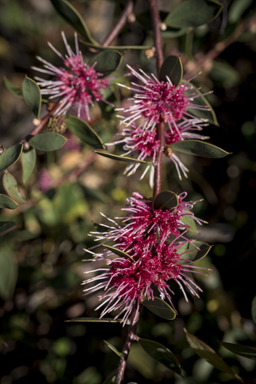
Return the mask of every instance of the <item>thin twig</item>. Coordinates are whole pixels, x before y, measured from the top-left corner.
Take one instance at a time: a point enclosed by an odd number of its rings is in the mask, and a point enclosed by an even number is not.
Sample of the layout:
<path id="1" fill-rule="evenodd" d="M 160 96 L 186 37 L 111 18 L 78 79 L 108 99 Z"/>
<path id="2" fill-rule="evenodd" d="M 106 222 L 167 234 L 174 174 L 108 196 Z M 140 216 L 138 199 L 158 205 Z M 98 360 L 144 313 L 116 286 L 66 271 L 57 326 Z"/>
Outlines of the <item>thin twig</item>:
<path id="1" fill-rule="evenodd" d="M 162 45 L 162 40 L 160 26 L 161 22 L 158 9 L 157 0 L 148 0 L 149 6 L 154 35 L 154 43 L 156 55 L 157 65 L 157 70 L 159 71 L 162 65 L 164 59 Z"/>
<path id="2" fill-rule="evenodd" d="M 35 136 L 40 133 L 42 129 L 46 126 L 49 120 L 49 119 L 55 112 L 58 108 L 60 103 L 56 103 L 56 104 L 50 112 L 41 119 L 39 124 L 34 127 L 31 131 L 25 138 L 26 139 L 21 140 L 21 144 L 23 144 L 27 142 L 34 136 Z"/>
<path id="3" fill-rule="evenodd" d="M 128 357 L 133 340 L 137 340 L 137 326 L 139 318 L 139 314 L 140 308 L 138 311 L 137 307 L 137 303 L 135 303 L 131 317 L 131 324 L 124 346 L 122 352 L 124 359 L 120 359 L 120 360 L 114 384 L 121 384 L 121 383 L 123 379 L 126 366 Z"/>
<path id="4" fill-rule="evenodd" d="M 132 13 L 134 4 L 134 2 L 133 0 L 129 0 L 126 5 L 118 21 L 108 36 L 103 43 L 102 46 L 109 46 L 112 42 L 118 35 L 125 25 L 126 25 L 128 16 Z"/>
<path id="5" fill-rule="evenodd" d="M 159 71 L 162 65 L 164 58 L 162 46 L 162 42 L 160 26 L 160 18 L 157 4 L 157 0 L 149 0 L 149 6 L 154 34 L 154 43 L 156 55 L 157 65 L 157 70 Z M 159 150 L 156 157 L 155 171 L 154 180 L 154 189 L 153 198 L 161 191 L 161 180 L 162 158 L 164 142 L 164 123 L 162 120 L 157 127 L 157 137 L 160 142 Z"/>
<path id="6" fill-rule="evenodd" d="M 193 67 L 188 70 L 184 76 L 184 79 L 189 79 L 199 72 L 202 68 L 203 69 L 211 68 L 211 64 L 213 60 L 231 44 L 237 41 L 237 40 L 243 32 L 252 27 L 256 25 L 256 12 L 253 15 L 242 22 L 231 35 L 221 42 L 218 42 L 213 49 L 209 51 L 209 52 L 196 62 L 191 65 L 191 61 L 189 64 Z"/>

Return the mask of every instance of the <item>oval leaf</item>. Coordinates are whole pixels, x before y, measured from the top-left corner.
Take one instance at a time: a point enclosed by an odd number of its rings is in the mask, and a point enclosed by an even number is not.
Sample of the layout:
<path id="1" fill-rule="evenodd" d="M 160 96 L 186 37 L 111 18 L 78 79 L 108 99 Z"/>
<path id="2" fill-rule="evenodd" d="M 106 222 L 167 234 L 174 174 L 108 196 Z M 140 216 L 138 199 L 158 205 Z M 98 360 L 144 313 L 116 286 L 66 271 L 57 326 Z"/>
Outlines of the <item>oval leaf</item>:
<path id="1" fill-rule="evenodd" d="M 30 109 L 35 115 L 39 120 L 40 115 L 42 100 L 41 92 L 39 87 L 35 81 L 27 77 L 26 77 L 23 82 L 22 87 L 23 96 L 26 103 Z"/>
<path id="2" fill-rule="evenodd" d="M 182 259 L 187 260 L 194 262 L 199 260 L 205 257 L 209 252 L 212 247 L 206 243 L 194 240 L 182 246 L 177 250 L 177 253 L 181 255 Z"/>
<path id="3" fill-rule="evenodd" d="M 104 156 L 111 159 L 126 162 L 134 162 L 148 164 L 152 164 L 151 162 L 143 161 L 145 160 L 140 160 L 133 158 L 122 156 L 114 155 L 106 152 L 96 151 L 94 151 L 98 154 L 102 156 Z"/>
<path id="4" fill-rule="evenodd" d="M 243 381 L 226 363 L 214 350 L 205 343 L 199 339 L 195 336 L 189 333 L 184 329 L 185 334 L 188 342 L 191 347 L 195 352 L 198 355 L 216 368 L 223 372 L 227 373 L 231 375 L 237 380 L 243 382 Z"/>
<path id="5" fill-rule="evenodd" d="M 240 356 L 254 360 L 256 359 L 256 349 L 249 348 L 238 344 L 229 343 L 225 342 L 220 342 L 221 345 L 230 351 Z"/>
<path id="6" fill-rule="evenodd" d="M 4 299 L 12 297 L 16 283 L 17 279 L 17 265 L 14 261 L 12 257 L 9 253 L 2 250 L 0 252 L 0 294 Z"/>
<path id="7" fill-rule="evenodd" d="M 89 65 L 92 66 L 96 61 L 96 64 L 94 68 L 97 72 L 101 73 L 104 77 L 108 76 L 113 72 L 118 69 L 121 63 L 123 55 L 120 53 L 114 50 L 107 50 L 100 53 L 95 56 L 89 61 Z"/>
<path id="8" fill-rule="evenodd" d="M 154 359 L 165 366 L 181 376 L 182 376 L 181 367 L 178 360 L 177 359 L 173 353 L 167 348 L 161 344 L 150 340 L 140 338 L 139 343 L 146 353 Z"/>
<path id="9" fill-rule="evenodd" d="M 105 340 L 103 340 L 106 345 L 114 352 L 123 360 L 124 360 L 124 355 L 120 352 L 110 343 Z"/>
<path id="10" fill-rule="evenodd" d="M 184 215 L 186 216 L 181 217 L 181 221 L 187 226 L 189 227 L 189 231 L 193 232 L 197 232 L 198 233 L 199 231 L 197 229 L 196 223 L 194 219 L 190 216 L 188 215 Z"/>
<path id="11" fill-rule="evenodd" d="M 67 139 L 63 136 L 57 133 L 56 133 L 50 132 L 52 133 L 45 133 L 39 134 L 30 139 L 29 144 L 33 147 L 38 150 L 45 151 L 52 151 L 56 150 L 60 148 L 66 143 Z"/>
<path id="12" fill-rule="evenodd" d="M 166 76 L 168 76 L 171 81 L 174 85 L 178 86 L 182 78 L 183 74 L 183 69 L 181 61 L 179 56 L 173 55 L 171 55 L 166 58 L 161 67 L 159 73 L 159 80 L 162 81 L 167 81 Z"/>
<path id="13" fill-rule="evenodd" d="M 179 203 L 178 197 L 174 192 L 168 191 L 163 191 L 158 194 L 153 201 L 153 209 L 155 210 L 159 209 L 164 210 L 168 210 L 173 209 L 177 207 Z"/>
<path id="14" fill-rule="evenodd" d="M 175 143 L 170 146 L 173 149 L 179 152 L 199 156 L 211 158 L 221 158 L 231 154 L 218 147 L 200 140 L 184 140 Z"/>
<path id="15" fill-rule="evenodd" d="M 186 28 L 176 28 L 168 27 L 166 31 L 163 31 L 161 32 L 162 38 L 170 38 L 177 37 L 181 36 L 185 34 L 189 31 L 189 28 L 185 27 Z"/>
<path id="16" fill-rule="evenodd" d="M 102 384 L 114 384 L 116 376 L 116 370 L 112 372 L 106 379 Z"/>
<path id="17" fill-rule="evenodd" d="M 18 207 L 18 204 L 12 199 L 5 195 L 1 194 L 0 195 L 0 208 L 15 209 Z"/>
<path id="18" fill-rule="evenodd" d="M 17 228 L 18 225 L 14 222 L 10 221 L 0 221 L 0 236 L 2 236 L 7 233 L 16 228 Z"/>
<path id="19" fill-rule="evenodd" d="M 58 13 L 62 16 L 64 20 L 68 23 L 84 37 L 91 41 L 91 42 L 97 46 L 98 45 L 97 43 L 92 37 L 82 17 L 79 13 L 68 1 L 64 0 L 51 0 L 51 2 L 54 7 Z"/>
<path id="20" fill-rule="evenodd" d="M 256 295 L 252 301 L 252 305 L 251 307 L 252 317 L 254 322 L 256 325 Z"/>
<path id="21" fill-rule="evenodd" d="M 16 145 L 11 147 L 4 151 L 0 156 L 0 172 L 5 170 L 9 168 L 12 165 L 17 162 L 22 152 L 23 146 L 24 145 L 18 144 Z"/>
<path id="22" fill-rule="evenodd" d="M 29 150 L 25 151 L 22 152 L 21 160 L 23 173 L 22 174 L 22 183 L 25 185 L 32 174 L 34 170 L 36 163 L 36 152 L 34 148 L 30 148 Z"/>
<path id="23" fill-rule="evenodd" d="M 105 244 L 102 244 L 102 246 L 106 248 L 115 254 L 121 257 L 126 257 L 130 258 L 133 262 L 135 261 L 132 256 L 129 255 L 129 254 L 122 251 L 118 249 Z"/>
<path id="24" fill-rule="evenodd" d="M 23 98 L 23 94 L 21 89 L 14 84 L 6 78 L 4 78 L 4 82 L 6 87 L 10 92 L 16 96 Z"/>
<path id="25" fill-rule="evenodd" d="M 167 16 L 165 20 L 165 24 L 171 27 L 181 28 L 190 27 L 197 27 L 201 25 L 206 24 L 210 22 L 217 17 L 223 8 L 223 4 L 220 3 L 214 0 L 189 0 L 181 4 L 177 7 Z"/>
<path id="26" fill-rule="evenodd" d="M 176 313 L 175 312 L 169 304 L 159 298 L 155 297 L 154 296 L 154 300 L 148 300 L 146 297 L 143 301 L 143 305 L 148 309 L 155 314 L 160 317 L 168 320 L 172 320 L 176 317 Z"/>
<path id="27" fill-rule="evenodd" d="M 11 198 L 13 198 L 16 202 L 21 203 L 25 203 L 26 201 L 19 190 L 18 185 L 16 180 L 10 173 L 6 172 L 3 177 L 3 185 L 5 189 L 5 190 Z"/>
<path id="28" fill-rule="evenodd" d="M 94 148 L 100 148 L 104 149 L 105 147 L 101 139 L 93 129 L 84 121 L 76 117 L 72 116 L 71 116 L 67 118 L 65 122 L 68 129 L 74 134 L 78 137 L 80 138 L 80 140 Z"/>
<path id="29" fill-rule="evenodd" d="M 203 96 L 199 90 L 194 87 L 191 83 L 187 83 L 191 88 L 190 90 L 186 91 L 186 95 L 193 94 L 197 93 L 201 97 L 197 97 L 193 100 L 190 100 L 190 103 L 204 107 L 206 107 L 205 109 L 189 108 L 187 110 L 195 116 L 217 126 L 219 125 L 214 111 L 207 99 Z"/>
<path id="30" fill-rule="evenodd" d="M 68 322 L 89 322 L 106 323 L 119 323 L 123 320 L 121 319 L 115 319 L 115 320 L 112 318 L 103 318 L 103 319 L 88 317 L 82 317 L 80 318 L 76 318 L 68 320 L 65 321 Z"/>

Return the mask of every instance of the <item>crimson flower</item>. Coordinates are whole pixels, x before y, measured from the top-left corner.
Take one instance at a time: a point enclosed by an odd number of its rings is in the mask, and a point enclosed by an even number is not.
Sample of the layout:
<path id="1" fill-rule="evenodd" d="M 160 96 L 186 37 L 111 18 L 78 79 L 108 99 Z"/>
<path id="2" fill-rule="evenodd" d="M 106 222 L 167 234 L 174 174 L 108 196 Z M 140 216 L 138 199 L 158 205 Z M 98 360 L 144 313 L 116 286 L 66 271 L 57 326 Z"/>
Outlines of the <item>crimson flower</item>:
<path id="1" fill-rule="evenodd" d="M 55 112 L 55 114 L 66 114 L 70 107 L 74 107 L 77 111 L 77 116 L 90 120 L 89 110 L 89 106 L 93 104 L 93 98 L 97 101 L 107 101 L 103 99 L 102 90 L 107 88 L 109 84 L 108 80 L 106 78 L 102 78 L 102 74 L 97 72 L 94 68 L 96 64 L 95 62 L 91 67 L 84 62 L 82 54 L 79 50 L 77 34 L 75 32 L 75 54 L 72 50 L 67 41 L 64 32 L 62 36 L 67 53 L 65 57 L 50 43 L 48 43 L 50 47 L 63 61 L 64 67 L 57 67 L 48 62 L 40 57 L 36 58 L 43 63 L 45 69 L 33 67 L 34 70 L 50 75 L 55 76 L 56 80 L 46 80 L 39 77 L 35 77 L 40 87 L 43 88 L 40 92 L 44 95 L 50 95 L 50 99 L 60 98 L 60 106 Z"/>
<path id="2" fill-rule="evenodd" d="M 194 117 L 189 111 L 189 109 L 198 109 L 208 110 L 208 107 L 195 104 L 194 100 L 202 95 L 197 93 L 195 88 L 190 84 L 191 79 L 176 86 L 171 81 L 167 75 L 166 77 L 166 81 L 159 81 L 154 74 L 148 76 L 144 71 L 140 69 L 140 73 L 136 71 L 128 65 L 128 67 L 133 75 L 142 83 L 140 84 L 132 83 L 131 87 L 122 84 L 118 84 L 119 86 L 127 88 L 135 93 L 134 94 L 133 98 L 127 100 L 133 100 L 133 104 L 128 109 L 122 108 L 118 108 L 117 110 L 129 115 L 128 117 L 120 116 L 122 123 L 128 126 L 138 120 L 142 120 L 138 128 L 149 129 L 154 129 L 162 120 L 167 123 L 172 133 L 174 128 L 179 135 L 179 132 L 177 122 L 181 120 L 187 120 Z"/>
<path id="3" fill-rule="evenodd" d="M 98 283 L 84 290 L 86 294 L 101 290 L 105 292 L 98 297 L 103 301 L 96 309 L 105 306 L 101 317 L 110 312 L 118 310 L 119 312 L 117 317 L 123 314 L 122 321 L 125 324 L 132 310 L 133 304 L 137 299 L 137 306 L 143 298 L 154 299 L 153 290 L 154 286 L 158 288 L 162 299 L 167 298 L 175 311 L 171 296 L 174 292 L 170 288 L 168 282 L 175 281 L 181 289 L 186 300 L 188 299 L 184 288 L 188 289 L 191 294 L 197 296 L 200 288 L 185 272 L 201 273 L 194 269 L 205 269 L 194 267 L 188 260 L 184 260 L 183 255 L 186 253 L 179 249 L 186 244 L 194 244 L 183 236 L 189 227 L 182 222 L 182 216 L 188 215 L 201 224 L 201 220 L 197 219 L 190 210 L 195 202 L 185 202 L 186 192 L 178 195 L 179 204 L 176 208 L 164 210 L 160 209 L 152 210 L 152 199 L 146 199 L 136 192 L 127 201 L 127 207 L 122 209 L 127 211 L 127 216 L 115 218 L 123 221 L 122 227 L 116 221 L 106 217 L 111 224 L 100 224 L 108 230 L 101 232 L 92 232 L 92 236 L 105 243 L 112 241 L 114 249 L 126 252 L 117 258 L 115 252 L 108 249 L 100 253 L 96 253 L 86 250 L 93 255 L 93 261 L 104 261 L 108 267 L 94 270 L 86 273 L 94 272 L 98 275 L 84 281 L 83 285 Z"/>
<path id="4" fill-rule="evenodd" d="M 126 151 L 121 156 L 130 156 L 139 160 L 144 160 L 152 162 L 152 164 L 147 165 L 140 178 L 142 180 L 149 169 L 150 169 L 150 186 L 153 187 L 154 173 L 154 165 L 157 153 L 160 148 L 160 142 L 157 138 L 157 134 L 155 129 L 144 129 L 139 127 L 133 122 L 131 126 L 124 128 L 120 134 L 125 137 L 113 143 L 104 144 L 107 146 L 124 143 L 123 148 Z M 176 124 L 177 130 L 171 130 L 169 129 L 165 130 L 165 145 L 167 146 L 186 139 L 199 139 L 204 140 L 210 137 L 200 135 L 190 131 L 202 131 L 202 125 L 204 125 L 200 119 L 195 118 L 180 122 Z M 181 161 L 177 155 L 172 152 L 169 158 L 175 165 L 180 180 L 181 178 L 181 172 L 186 178 L 188 170 L 184 164 Z M 134 174 L 141 164 L 140 162 L 133 162 L 126 167 L 124 174 L 130 175 Z"/>

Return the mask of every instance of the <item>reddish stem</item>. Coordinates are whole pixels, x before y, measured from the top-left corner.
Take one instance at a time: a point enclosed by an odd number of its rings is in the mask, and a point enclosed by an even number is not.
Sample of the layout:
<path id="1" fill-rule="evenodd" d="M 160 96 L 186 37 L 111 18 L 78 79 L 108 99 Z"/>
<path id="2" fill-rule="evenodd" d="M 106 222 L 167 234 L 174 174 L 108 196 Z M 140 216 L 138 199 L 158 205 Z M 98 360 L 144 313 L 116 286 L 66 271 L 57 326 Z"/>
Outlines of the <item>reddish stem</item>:
<path id="1" fill-rule="evenodd" d="M 40 132 L 47 124 L 50 117 L 52 116 L 59 106 L 59 103 L 57 103 L 50 112 L 41 119 L 39 124 L 35 126 L 27 136 L 21 142 L 21 144 L 23 144 L 27 142 L 34 136 L 35 136 L 40 133 Z"/>
<path id="2" fill-rule="evenodd" d="M 156 56 L 157 66 L 158 73 L 162 65 L 164 58 L 162 46 L 162 42 L 160 26 L 161 21 L 160 18 L 157 4 L 157 0 L 148 0 L 154 34 L 154 41 Z M 160 142 L 160 147 L 156 157 L 155 169 L 154 182 L 154 190 L 153 197 L 155 198 L 157 194 L 161 192 L 161 170 L 163 149 L 165 140 L 164 139 L 164 128 L 165 128 L 163 119 L 161 120 L 157 127 L 157 137 Z"/>
<path id="3" fill-rule="evenodd" d="M 103 43 L 102 46 L 109 46 L 115 38 L 123 28 L 126 25 L 128 16 L 132 13 L 134 4 L 134 2 L 133 0 L 129 0 L 126 5 L 117 23 L 112 30 L 108 36 Z"/>
<path id="4" fill-rule="evenodd" d="M 114 384 L 121 384 L 121 383 L 123 379 L 126 366 L 128 357 L 133 340 L 137 340 L 137 326 L 139 318 L 140 310 L 137 309 L 137 303 L 138 305 L 137 301 L 134 306 L 133 311 L 131 317 L 131 324 L 124 346 L 122 352 L 124 359 L 120 359 L 120 360 Z"/>

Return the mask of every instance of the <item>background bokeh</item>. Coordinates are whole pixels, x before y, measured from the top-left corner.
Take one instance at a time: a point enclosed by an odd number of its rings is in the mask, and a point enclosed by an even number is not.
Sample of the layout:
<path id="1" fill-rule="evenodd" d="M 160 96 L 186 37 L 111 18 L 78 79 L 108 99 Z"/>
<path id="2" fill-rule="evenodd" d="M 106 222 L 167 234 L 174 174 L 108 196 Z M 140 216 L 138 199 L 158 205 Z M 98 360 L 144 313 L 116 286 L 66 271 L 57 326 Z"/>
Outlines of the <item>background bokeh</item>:
<path id="1" fill-rule="evenodd" d="M 0 384 L 48 383 L 99 384 L 117 367 L 118 357 L 103 343 L 104 338 L 121 351 L 128 329 L 116 324 L 68 323 L 64 321 L 77 317 L 98 316 L 93 310 L 97 305 L 97 295 L 83 296 L 82 282 L 90 264 L 82 261 L 87 258 L 83 248 L 92 246 L 93 239 L 88 236 L 95 223 L 102 222 L 101 212 L 111 217 L 118 216 L 126 198 L 135 190 L 147 196 L 151 195 L 147 177 L 140 181 L 141 170 L 129 178 L 123 175 L 124 164 L 99 157 L 77 178 L 61 185 L 58 189 L 48 189 L 48 185 L 60 179 L 81 161 L 93 155 L 91 149 L 81 144 L 78 139 L 71 137 L 72 148 L 65 146 L 57 152 L 39 153 L 37 167 L 27 186 L 21 190 L 29 201 L 14 211 L 2 210 L 0 220 L 15 220 L 20 227 L 0 238 L 0 259 L 6 257 L 10 260 L 8 274 L 0 269 Z M 216 113 L 219 126 L 206 126 L 203 133 L 210 136 L 210 142 L 232 153 L 226 158 L 215 160 L 184 155 L 182 159 L 190 170 L 188 179 L 179 180 L 170 161 L 165 161 L 163 188 L 176 192 L 187 191 L 189 200 L 205 199 L 193 208 L 197 216 L 210 223 L 199 229 L 198 239 L 214 245 L 209 255 L 199 264 L 213 269 L 209 277 L 195 278 L 203 289 L 200 300 L 192 298 L 188 304 L 175 286 L 174 302 L 180 314 L 173 322 L 164 321 L 144 308 L 139 325 L 139 336 L 151 338 L 165 345 L 177 355 L 184 371 L 184 378 L 180 378 L 148 357 L 135 342 L 132 347 L 126 374 L 126 382 L 151 383 L 155 382 L 185 384 L 226 382 L 228 378 L 198 357 L 188 345 L 183 332 L 184 327 L 215 349 L 244 380 L 254 379 L 255 361 L 238 357 L 219 346 L 218 341 L 227 341 L 252 346 L 256 345 L 255 329 L 251 317 L 251 303 L 255 293 L 255 267 L 256 123 L 255 117 L 256 81 L 256 25 L 252 25 L 218 56 L 207 64 L 194 82 L 204 90 L 214 90 L 209 99 Z M 32 129 L 32 116 L 22 99 L 17 98 L 4 87 L 4 76 L 20 87 L 25 75 L 32 77 L 36 74 L 30 66 L 38 66 L 37 55 L 60 66 L 58 58 L 47 46 L 48 40 L 64 54 L 60 31 L 64 32 L 73 45 L 73 30 L 57 15 L 49 0 L 0 0 L 0 111 L 1 115 L 0 144 L 8 147 L 17 143 Z M 255 13 L 255 2 L 247 0 L 224 1 L 224 13 L 213 22 L 177 38 L 164 38 L 165 55 L 180 53 L 185 71 L 190 69 L 194 59 L 199 59 L 234 31 L 243 20 Z M 102 43 L 120 13 L 122 2 L 97 0 L 89 1 L 76 1 L 71 2 L 82 14 L 94 38 Z M 126 26 L 114 45 L 152 45 L 152 33 L 138 16 L 137 22 Z M 103 115 L 96 105 L 94 111 L 94 128 L 105 142 L 111 141 L 119 128 L 113 109 L 109 108 Z M 121 70 L 125 71 L 126 62 L 150 72 L 155 72 L 155 59 L 146 57 L 143 51 L 125 52 Z M 158 1 L 162 11 L 169 12 L 181 1 Z M 134 12 L 139 15 L 147 11 L 146 1 L 138 1 Z M 17 164 L 11 169 L 17 180 L 21 181 L 21 166 Z M 129 94 L 115 90 L 119 103 Z M 84 55 L 92 55 L 81 45 Z"/>

